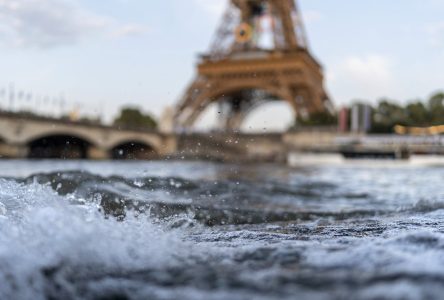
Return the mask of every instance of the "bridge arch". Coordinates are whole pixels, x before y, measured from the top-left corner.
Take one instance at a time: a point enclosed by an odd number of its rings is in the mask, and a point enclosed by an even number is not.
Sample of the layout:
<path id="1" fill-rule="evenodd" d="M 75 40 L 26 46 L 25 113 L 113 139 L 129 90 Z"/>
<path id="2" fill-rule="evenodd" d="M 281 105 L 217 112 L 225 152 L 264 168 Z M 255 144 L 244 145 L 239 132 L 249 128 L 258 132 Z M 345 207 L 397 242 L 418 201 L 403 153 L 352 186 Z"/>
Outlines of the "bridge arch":
<path id="1" fill-rule="evenodd" d="M 140 140 L 124 140 L 126 141 L 121 141 L 117 144 L 111 147 L 109 155 L 112 159 L 119 160 L 148 160 L 156 158 L 158 155 L 158 153 L 154 147 L 148 143 L 144 141 Z"/>
<path id="2" fill-rule="evenodd" d="M 87 128 L 78 128 L 74 126 L 67 126 L 63 124 L 62 126 L 50 126 L 47 124 L 41 124 L 43 125 L 37 123 L 36 126 L 29 125 L 34 127 L 31 129 L 23 130 L 24 132 L 20 135 L 20 139 L 16 141 L 24 144 L 28 144 L 33 141 L 47 137 L 55 136 L 59 136 L 72 137 L 77 138 L 86 142 L 92 146 L 98 146 L 101 142 L 99 137 L 99 139 Z"/>
<path id="3" fill-rule="evenodd" d="M 88 152 L 93 143 L 81 136 L 61 133 L 53 133 L 51 134 L 47 134 L 35 137 L 27 143 L 28 149 L 28 158 L 35 159 L 88 159 Z"/>

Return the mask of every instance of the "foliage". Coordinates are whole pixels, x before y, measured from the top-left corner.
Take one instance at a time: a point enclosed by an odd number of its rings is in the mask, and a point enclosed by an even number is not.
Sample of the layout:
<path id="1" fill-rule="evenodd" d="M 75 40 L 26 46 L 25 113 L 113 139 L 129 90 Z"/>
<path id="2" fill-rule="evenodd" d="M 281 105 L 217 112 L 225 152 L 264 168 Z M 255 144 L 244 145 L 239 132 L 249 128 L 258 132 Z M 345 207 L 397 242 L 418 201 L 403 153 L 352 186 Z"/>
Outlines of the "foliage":
<path id="1" fill-rule="evenodd" d="M 440 92 L 435 94 L 429 99 L 428 106 L 430 113 L 430 117 L 431 125 L 443 125 L 444 123 L 444 92 Z"/>
<path id="2" fill-rule="evenodd" d="M 297 122 L 297 126 L 309 127 L 320 126 L 327 126 L 336 125 L 338 121 L 337 116 L 332 114 L 328 112 L 319 112 L 311 114 L 307 117 L 309 118 L 298 118 Z"/>
<path id="3" fill-rule="evenodd" d="M 379 102 L 377 106 L 373 108 L 373 122 L 371 132 L 374 133 L 392 133 L 395 125 L 400 125 L 412 127 L 425 127 L 444 124 L 444 94 L 442 91 L 431 96 L 429 100 L 426 102 L 419 100 L 412 101 L 403 106 L 397 103 L 396 101 L 384 99 Z"/>
<path id="4" fill-rule="evenodd" d="M 444 125 L 444 92 L 437 92 L 430 97 L 427 101 L 422 101 L 417 99 L 401 106 L 398 101 L 389 99 L 381 99 L 378 104 L 372 107 L 372 126 L 369 133 L 393 133 L 395 125 L 401 125 L 411 127 L 426 127 L 440 125 Z M 294 128 L 301 127 L 319 127 L 335 125 L 338 123 L 338 116 L 324 112 L 311 114 L 307 119 L 299 118 Z M 358 100 L 360 101 L 354 101 L 354 105 L 364 105 L 366 101 Z M 350 111 L 349 123 L 351 121 L 351 109 Z"/>
<path id="5" fill-rule="evenodd" d="M 398 124 L 403 125 L 407 125 L 405 121 L 407 118 L 405 109 L 394 101 L 386 99 L 382 99 L 379 103 L 373 110 L 373 120 L 372 125 L 371 132 L 376 133 L 388 133 L 392 132 L 393 127 Z"/>
<path id="6" fill-rule="evenodd" d="M 99 117 L 94 117 L 82 116 L 84 117 L 80 117 L 77 122 L 87 124 L 99 125 L 103 123 Z"/>
<path id="7" fill-rule="evenodd" d="M 119 127 L 135 129 L 157 129 L 157 123 L 155 119 L 151 115 L 142 113 L 138 108 L 126 107 L 121 110 L 120 114 L 114 121 L 114 125 Z"/>

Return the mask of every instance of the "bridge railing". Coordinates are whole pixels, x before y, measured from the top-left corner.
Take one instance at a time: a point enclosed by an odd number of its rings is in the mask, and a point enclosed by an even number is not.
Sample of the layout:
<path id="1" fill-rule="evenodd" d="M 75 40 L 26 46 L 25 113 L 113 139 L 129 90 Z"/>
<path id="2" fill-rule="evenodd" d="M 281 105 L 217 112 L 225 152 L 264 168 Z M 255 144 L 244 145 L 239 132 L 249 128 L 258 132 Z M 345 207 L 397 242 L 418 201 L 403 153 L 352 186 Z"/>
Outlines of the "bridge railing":
<path id="1" fill-rule="evenodd" d="M 365 146 L 383 146 L 402 145 L 411 146 L 415 145 L 426 146 L 444 146 L 444 135 L 415 136 L 386 135 L 365 135 L 363 136 L 342 136 L 336 138 L 336 142 L 340 145 L 344 145 L 359 144 Z"/>

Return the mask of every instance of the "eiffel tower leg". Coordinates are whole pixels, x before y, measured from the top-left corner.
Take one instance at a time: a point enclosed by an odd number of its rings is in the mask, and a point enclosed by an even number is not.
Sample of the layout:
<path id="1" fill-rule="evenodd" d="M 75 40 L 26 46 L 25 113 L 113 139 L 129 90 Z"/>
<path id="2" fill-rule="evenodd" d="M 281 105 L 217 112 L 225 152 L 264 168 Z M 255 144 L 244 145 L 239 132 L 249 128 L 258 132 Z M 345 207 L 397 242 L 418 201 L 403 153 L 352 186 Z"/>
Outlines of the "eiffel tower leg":
<path id="1" fill-rule="evenodd" d="M 191 127 L 199 115 L 208 104 L 205 104 L 204 101 L 207 97 L 211 85 L 206 79 L 198 78 L 192 82 L 192 83 L 188 88 L 182 99 L 176 109 L 174 117 L 175 125 L 177 127 L 184 127 L 186 128 Z"/>
<path id="2" fill-rule="evenodd" d="M 240 131 L 242 125 L 245 119 L 247 114 L 245 112 L 239 111 L 235 113 L 234 113 L 229 120 L 228 124 L 227 125 L 227 130 L 234 131 Z"/>
<path id="3" fill-rule="evenodd" d="M 307 118 L 312 111 L 314 111 L 312 104 L 312 94 L 307 88 L 303 87 L 287 87 L 284 93 L 285 97 L 284 100 L 291 106 L 295 116 L 298 118 Z"/>
<path id="4" fill-rule="evenodd" d="M 218 126 L 219 130 L 229 131 L 233 132 L 235 131 L 239 131 L 246 114 L 244 110 L 241 106 L 237 106 L 233 104 L 233 99 L 229 98 L 225 100 L 219 100 L 218 105 L 218 114 L 219 122 Z"/>
<path id="5" fill-rule="evenodd" d="M 328 101 L 326 103 L 325 96 L 322 91 L 320 92 L 308 87 L 293 89 L 292 101 L 293 103 L 292 107 L 295 109 L 295 116 L 298 118 L 307 119 L 313 113 L 325 111 L 329 111 L 326 105 Z"/>
<path id="6" fill-rule="evenodd" d="M 203 93 L 203 94 L 193 101 L 189 108 L 188 109 L 188 113 L 182 121 L 181 124 L 183 127 L 188 128 L 192 127 L 194 125 L 198 118 L 207 107 L 213 102 L 212 100 L 207 98 L 207 93 Z"/>
<path id="7" fill-rule="evenodd" d="M 231 132 L 235 132 L 240 130 L 244 120 L 245 120 L 246 114 L 245 112 L 241 111 L 231 111 L 228 115 L 223 117 L 222 121 L 219 127 L 222 130 Z"/>

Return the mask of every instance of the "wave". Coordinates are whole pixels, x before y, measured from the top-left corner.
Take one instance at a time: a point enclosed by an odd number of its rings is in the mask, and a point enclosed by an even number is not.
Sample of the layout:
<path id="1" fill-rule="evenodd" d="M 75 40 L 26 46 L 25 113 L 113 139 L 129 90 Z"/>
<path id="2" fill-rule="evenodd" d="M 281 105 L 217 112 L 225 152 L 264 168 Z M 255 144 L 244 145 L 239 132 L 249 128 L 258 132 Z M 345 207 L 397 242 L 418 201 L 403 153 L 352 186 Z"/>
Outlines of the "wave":
<path id="1" fill-rule="evenodd" d="M 339 299 L 346 294 L 355 299 L 403 298 L 403 291 L 390 288 L 403 281 L 407 290 L 424 295 L 431 291 L 442 294 L 442 289 L 429 288 L 443 279 L 441 254 L 444 242 L 441 232 L 443 203 L 437 196 L 396 207 L 382 203 L 370 190 L 360 189 L 355 193 L 334 183 L 311 178 L 285 182 L 231 178 L 220 180 L 146 176 L 130 178 L 118 176 L 100 176 L 86 172 L 73 171 L 37 174 L 24 178 L 0 178 L 0 299 L 228 299 L 293 299 L 295 294 L 304 299 Z"/>
<path id="2" fill-rule="evenodd" d="M 334 184 L 323 182 L 301 182 L 297 184 L 286 184 L 278 182 L 256 182 L 233 180 L 221 180 L 217 181 L 203 180 L 190 180 L 174 177 L 148 177 L 126 178 L 118 176 L 104 177 L 85 172 L 72 171 L 43 174 L 36 174 L 23 179 L 9 179 L 24 185 L 39 184 L 49 187 L 59 195 L 64 196 L 73 204 L 81 205 L 88 202 L 96 204 L 98 208 L 104 215 L 123 219 L 129 211 L 138 214 L 148 214 L 159 219 L 185 214 L 206 225 L 247 224 L 315 220 L 320 218 L 345 219 L 353 217 L 368 217 L 387 213 L 382 210 L 360 208 L 348 210 L 329 210 L 318 203 L 327 203 L 338 197 L 349 201 L 369 198 L 367 194 L 341 193 Z"/>

